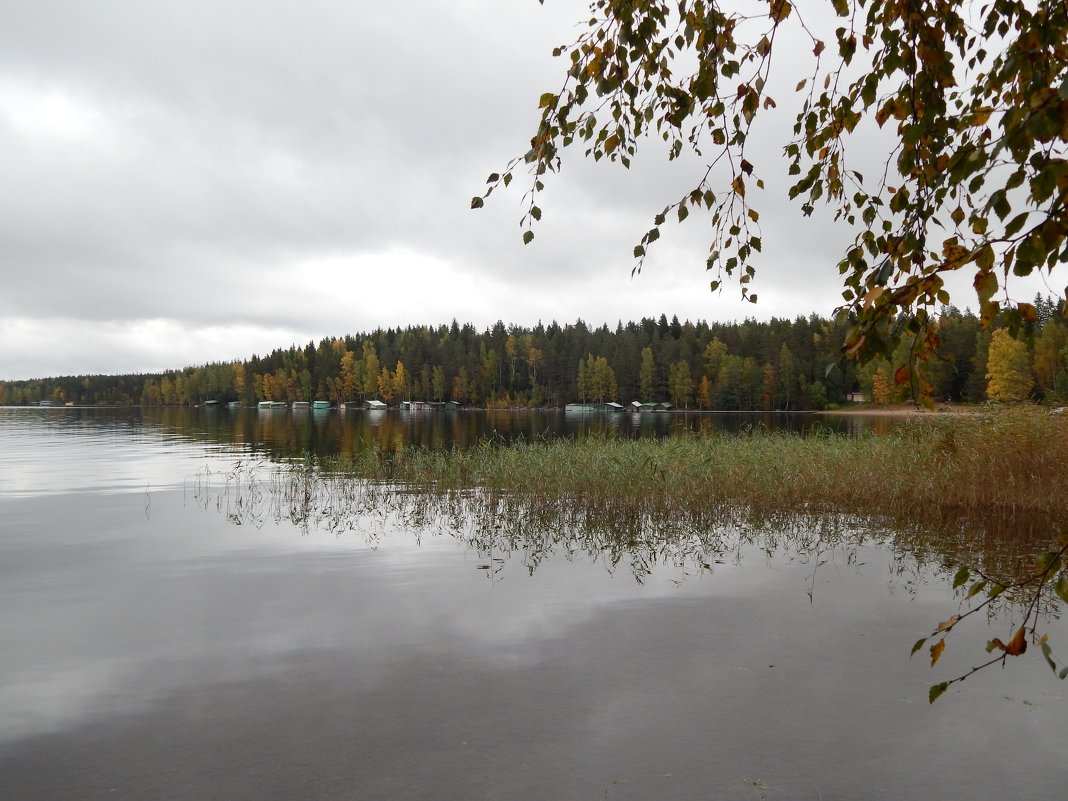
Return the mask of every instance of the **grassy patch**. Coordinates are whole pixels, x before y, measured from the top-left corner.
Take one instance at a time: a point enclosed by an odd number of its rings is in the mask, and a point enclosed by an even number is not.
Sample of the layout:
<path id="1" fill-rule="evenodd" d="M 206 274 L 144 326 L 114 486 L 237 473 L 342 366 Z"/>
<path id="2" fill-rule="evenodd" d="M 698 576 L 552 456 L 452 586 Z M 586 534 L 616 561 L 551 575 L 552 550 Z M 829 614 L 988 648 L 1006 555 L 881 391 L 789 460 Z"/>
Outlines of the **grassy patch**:
<path id="1" fill-rule="evenodd" d="M 423 531 L 447 532 L 484 554 L 518 550 L 532 566 L 551 553 L 584 553 L 630 567 L 637 577 L 659 562 L 700 566 L 726 557 L 742 543 L 807 552 L 828 545 L 879 540 L 926 563 L 975 565 L 1006 580 L 1031 570 L 1035 554 L 1046 549 L 1068 517 L 1068 419 L 1030 408 L 992 411 L 982 416 L 925 416 L 906 421 L 887 434 L 856 437 L 828 432 L 804 435 L 761 430 L 636 440 L 613 438 L 534 440 L 507 445 L 489 442 L 467 450 L 393 449 L 362 452 L 351 458 L 306 458 L 281 465 L 249 465 L 224 477 L 208 476 L 197 496 L 239 522 L 289 521 L 305 527 L 341 531 L 357 528 L 375 516 L 389 515 Z"/>
<path id="2" fill-rule="evenodd" d="M 922 417 L 904 422 L 887 435 L 854 437 L 832 433 L 803 435 L 758 429 L 742 434 L 683 435 L 659 440 L 601 439 L 526 441 L 504 446 L 490 443 L 468 450 L 433 451 L 418 449 L 364 452 L 350 460 L 323 459 L 316 466 L 320 473 L 397 484 L 414 493 L 446 494 L 478 490 L 496 497 L 522 497 L 530 504 L 563 504 L 620 517 L 686 518 L 695 522 L 730 507 L 768 514 L 784 512 L 836 512 L 916 522 L 959 521 L 991 527 L 1018 525 L 1047 527 L 1063 521 L 1068 493 L 1068 421 L 1035 408 L 996 410 L 980 417 Z"/>

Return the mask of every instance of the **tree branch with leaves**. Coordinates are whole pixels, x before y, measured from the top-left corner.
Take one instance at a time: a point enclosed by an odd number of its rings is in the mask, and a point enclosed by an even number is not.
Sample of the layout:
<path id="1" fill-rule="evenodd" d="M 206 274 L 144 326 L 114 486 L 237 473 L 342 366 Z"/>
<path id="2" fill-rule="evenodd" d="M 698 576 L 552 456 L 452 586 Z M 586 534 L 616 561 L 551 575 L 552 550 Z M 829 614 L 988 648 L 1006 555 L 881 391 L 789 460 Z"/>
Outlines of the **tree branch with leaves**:
<path id="1" fill-rule="evenodd" d="M 706 218 L 712 231 L 705 262 L 715 291 L 725 279 L 737 279 L 744 299 L 758 300 L 752 288 L 762 249 L 760 214 L 753 201 L 772 165 L 758 164 L 746 148 L 778 101 L 768 92 L 777 69 L 808 75 L 793 87 L 798 104 L 791 140 L 781 143 L 792 183 L 786 191 L 807 217 L 821 200 L 833 207 L 835 219 L 856 231 L 838 264 L 844 304 L 837 311 L 851 322 L 843 353 L 864 357 L 890 353 L 899 341 L 911 339 L 913 357 L 924 357 L 937 345 L 936 308 L 949 302 L 945 276 L 961 270 L 971 272 L 984 328 L 999 320 L 1011 329 L 1036 318 L 1035 306 L 1009 297 L 1010 278 L 1040 272 L 1052 276 L 1068 259 L 1068 2 L 1050 0 L 1034 3 L 1000 0 L 979 4 L 957 0 L 826 0 L 823 7 L 801 9 L 785 0 L 725 3 L 709 0 L 595 0 L 576 40 L 553 51 L 564 63 L 563 84 L 539 97 L 540 119 L 528 150 L 488 177 L 485 191 L 471 200 L 474 209 L 521 173 L 529 175 L 522 218 L 523 242 L 530 243 L 542 214 L 539 200 L 549 175 L 561 171 L 563 151 L 577 144 L 586 156 L 630 167 L 641 145 L 656 137 L 666 143 L 669 161 L 691 152 L 704 162 L 691 187 L 658 211 L 634 248 L 634 272 L 640 271 L 668 219 Z M 866 177 L 847 162 L 847 144 L 863 136 L 870 141 L 877 125 L 890 143 L 882 173 Z M 800 71 L 795 60 L 778 56 L 787 26 L 811 45 L 810 69 Z M 837 20 L 823 32 L 820 13 L 829 8 Z"/>

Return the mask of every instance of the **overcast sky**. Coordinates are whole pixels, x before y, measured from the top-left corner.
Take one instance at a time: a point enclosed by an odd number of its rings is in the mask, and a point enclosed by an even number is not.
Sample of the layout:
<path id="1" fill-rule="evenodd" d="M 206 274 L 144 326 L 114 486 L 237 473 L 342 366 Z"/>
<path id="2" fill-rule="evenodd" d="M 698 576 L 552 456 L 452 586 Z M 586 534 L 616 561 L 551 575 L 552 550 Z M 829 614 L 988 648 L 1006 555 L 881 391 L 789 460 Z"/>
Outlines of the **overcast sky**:
<path id="1" fill-rule="evenodd" d="M 786 131 L 793 120 L 787 110 L 767 129 L 768 197 L 760 202 L 765 246 L 755 306 L 740 302 L 737 285 L 711 295 L 705 270 L 707 223 L 699 219 L 666 230 L 641 276 L 631 279 L 631 251 L 657 212 L 693 181 L 693 161 L 667 165 L 654 146 L 632 171 L 583 161 L 577 149 L 544 198 L 545 219 L 530 247 L 520 241 L 520 189 L 494 196 L 481 212 L 468 207 L 488 175 L 525 149 L 537 119 L 537 96 L 560 83 L 560 64 L 549 51 L 572 39 L 587 4 L 574 0 L 410 0 L 401 4 L 342 0 L 41 1 L 4 0 L 0 38 L 0 379 L 149 371 L 238 358 L 329 336 L 406 324 L 571 322 L 580 317 L 593 324 L 660 315 L 713 321 L 830 312 L 841 298 L 835 262 L 850 234 L 777 199 L 786 183 L 774 131 Z M 960 306 L 975 302 L 969 293 L 959 292 Z"/>

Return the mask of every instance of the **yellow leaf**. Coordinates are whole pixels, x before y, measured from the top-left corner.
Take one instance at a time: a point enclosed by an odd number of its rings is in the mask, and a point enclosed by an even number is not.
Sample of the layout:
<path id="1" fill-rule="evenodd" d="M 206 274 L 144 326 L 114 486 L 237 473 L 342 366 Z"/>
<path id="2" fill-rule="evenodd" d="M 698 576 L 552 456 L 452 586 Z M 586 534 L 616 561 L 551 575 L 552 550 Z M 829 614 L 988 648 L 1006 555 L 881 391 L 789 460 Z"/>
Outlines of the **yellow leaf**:
<path id="1" fill-rule="evenodd" d="M 978 126 L 983 125 L 987 122 L 993 111 L 992 107 L 986 106 L 978 108 L 974 111 L 971 117 L 971 124 L 974 126 Z"/>
<path id="2" fill-rule="evenodd" d="M 942 639 L 930 648 L 931 658 L 931 666 L 933 667 L 939 659 L 945 648 L 945 640 Z"/>
<path id="3" fill-rule="evenodd" d="M 984 270 L 977 273 L 973 283 L 980 301 L 985 302 L 991 298 L 998 289 L 998 284 L 997 277 L 991 272 Z M 980 255 L 987 249 L 985 247 Z"/>
<path id="4" fill-rule="evenodd" d="M 750 208 L 747 213 L 750 218 L 753 222 L 757 222 L 759 220 L 759 216 L 758 212 Z"/>
<path id="5" fill-rule="evenodd" d="M 870 307 L 872 303 L 878 299 L 883 292 L 883 287 L 879 286 L 873 286 L 866 294 L 863 299 L 863 304 L 864 308 Z"/>
<path id="6" fill-rule="evenodd" d="M 786 19 L 790 14 L 792 10 L 791 4 L 785 0 L 778 0 L 777 2 L 773 1 L 771 4 L 771 11 L 770 15 L 774 22 L 778 23 Z"/>
<path id="7" fill-rule="evenodd" d="M 1025 628 L 1021 626 L 1012 639 L 1004 648 L 1006 654 L 1016 656 L 1023 654 L 1027 648 L 1027 643 L 1026 639 Z"/>

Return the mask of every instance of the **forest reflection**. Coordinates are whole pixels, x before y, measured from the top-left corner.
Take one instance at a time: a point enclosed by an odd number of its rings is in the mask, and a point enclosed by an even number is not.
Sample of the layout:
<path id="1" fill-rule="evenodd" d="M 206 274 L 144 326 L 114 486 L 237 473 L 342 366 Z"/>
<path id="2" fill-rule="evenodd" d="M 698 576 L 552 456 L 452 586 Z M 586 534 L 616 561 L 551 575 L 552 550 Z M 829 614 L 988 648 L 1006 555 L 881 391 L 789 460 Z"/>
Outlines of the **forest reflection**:
<path id="1" fill-rule="evenodd" d="M 321 411 L 194 409 L 168 407 L 140 410 L 143 422 L 184 437 L 242 448 L 276 458 L 288 458 L 306 455 L 350 457 L 365 451 L 400 451 L 411 447 L 432 450 L 475 447 L 484 441 L 509 442 L 539 438 L 605 436 L 628 439 L 655 439 L 689 434 L 706 435 L 717 432 L 735 432 L 755 429 L 796 432 L 830 431 L 855 436 L 871 433 L 886 434 L 900 421 L 886 416 L 748 412 L 730 413 L 567 413 L 563 411 L 514 410 L 467 410 L 451 412 L 423 412 L 348 410 Z"/>

